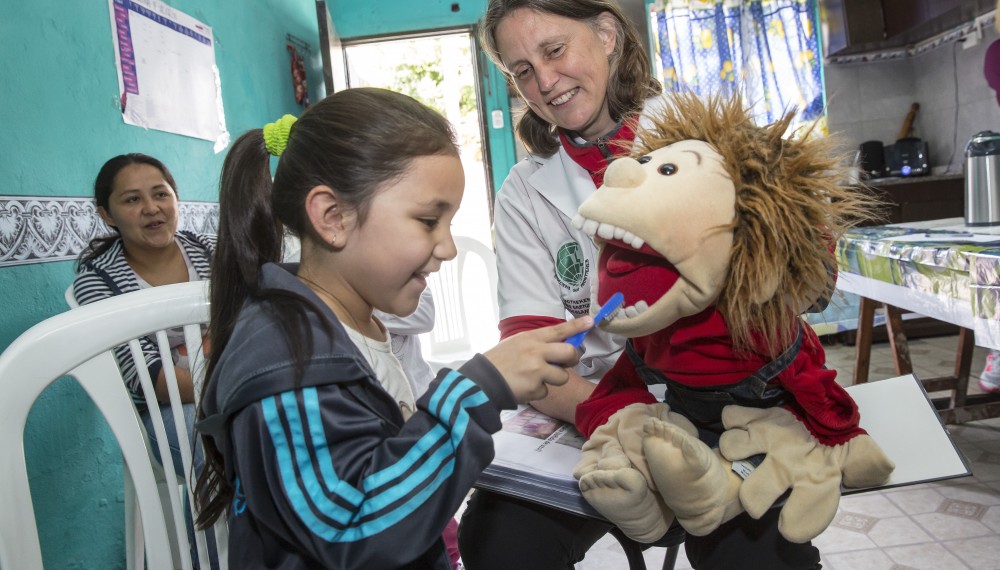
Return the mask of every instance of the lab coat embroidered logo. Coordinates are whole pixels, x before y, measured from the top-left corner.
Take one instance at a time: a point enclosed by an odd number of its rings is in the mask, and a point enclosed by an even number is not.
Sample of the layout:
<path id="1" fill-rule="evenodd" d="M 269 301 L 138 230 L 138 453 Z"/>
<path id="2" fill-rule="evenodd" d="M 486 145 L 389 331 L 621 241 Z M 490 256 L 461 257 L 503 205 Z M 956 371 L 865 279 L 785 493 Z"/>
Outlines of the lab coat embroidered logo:
<path id="1" fill-rule="evenodd" d="M 580 244 L 574 241 L 563 244 L 557 251 L 555 267 L 557 279 L 561 286 L 575 293 L 580 290 L 588 277 L 590 266 L 589 260 L 584 260 Z"/>

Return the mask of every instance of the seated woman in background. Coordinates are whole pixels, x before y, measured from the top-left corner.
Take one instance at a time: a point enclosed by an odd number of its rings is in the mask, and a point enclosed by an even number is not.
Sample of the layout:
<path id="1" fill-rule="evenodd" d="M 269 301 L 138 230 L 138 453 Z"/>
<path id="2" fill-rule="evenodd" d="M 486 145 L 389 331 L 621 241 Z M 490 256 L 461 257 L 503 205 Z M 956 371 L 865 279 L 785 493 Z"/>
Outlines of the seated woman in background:
<path id="1" fill-rule="evenodd" d="M 105 163 L 96 177 L 94 188 L 97 210 L 102 219 L 115 233 L 108 236 L 94 238 L 80 256 L 73 286 L 74 297 L 81 306 L 113 296 L 161 285 L 209 279 L 211 257 L 215 247 L 215 236 L 178 231 L 178 198 L 174 179 L 165 165 L 155 158 L 138 153 L 115 156 Z M 115 348 L 115 355 L 127 385 L 139 410 L 157 458 L 159 453 L 150 416 L 146 408 L 137 368 L 126 344 Z M 175 354 L 172 362 L 184 408 L 185 420 L 193 450 L 194 390 L 186 356 Z M 140 340 L 146 366 L 154 382 L 157 399 L 162 402 L 169 401 L 163 366 L 155 341 L 151 336 Z M 176 472 L 183 477 L 183 465 L 172 415 L 167 405 L 161 409 Z M 179 330 L 169 335 L 171 348 L 183 344 L 183 333 Z M 202 454 L 194 453 L 194 471 L 200 472 Z"/>

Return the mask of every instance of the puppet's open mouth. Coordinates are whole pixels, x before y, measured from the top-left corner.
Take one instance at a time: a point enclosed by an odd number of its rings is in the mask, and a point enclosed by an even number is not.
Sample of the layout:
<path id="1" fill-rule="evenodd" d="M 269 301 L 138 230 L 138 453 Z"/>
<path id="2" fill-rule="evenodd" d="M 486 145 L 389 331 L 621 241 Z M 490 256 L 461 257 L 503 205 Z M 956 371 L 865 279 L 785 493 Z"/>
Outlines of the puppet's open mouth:
<path id="1" fill-rule="evenodd" d="M 679 280 L 679 274 L 674 266 L 652 248 L 645 244 L 638 251 L 620 240 L 612 239 L 603 242 L 598 265 L 598 303 L 603 305 L 615 292 L 621 292 L 624 296 L 624 316 L 630 317 L 640 313 L 660 299 Z"/>
<path id="2" fill-rule="evenodd" d="M 615 292 L 621 292 L 625 298 L 621 309 L 612 318 L 633 317 L 646 310 L 670 290 L 680 277 L 676 267 L 640 237 L 623 228 L 577 215 L 573 221 L 573 225 L 591 236 L 601 249 L 598 264 L 598 282 L 597 303 L 603 305 Z"/>

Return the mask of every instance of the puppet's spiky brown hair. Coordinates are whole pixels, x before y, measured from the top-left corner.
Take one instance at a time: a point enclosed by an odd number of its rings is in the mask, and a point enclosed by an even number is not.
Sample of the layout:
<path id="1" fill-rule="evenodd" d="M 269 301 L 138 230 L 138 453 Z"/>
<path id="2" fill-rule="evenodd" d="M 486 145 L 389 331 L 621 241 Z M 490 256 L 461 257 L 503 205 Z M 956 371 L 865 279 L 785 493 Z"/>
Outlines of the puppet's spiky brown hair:
<path id="1" fill-rule="evenodd" d="M 736 214 L 730 271 L 717 306 L 727 322 L 737 351 L 764 350 L 775 355 L 793 340 L 797 324 L 795 316 L 834 289 L 830 269 L 837 266 L 831 247 L 849 227 L 878 215 L 879 204 L 867 191 L 847 185 L 852 171 L 829 137 L 808 137 L 784 138 L 794 112 L 769 125 L 756 127 L 741 96 L 714 96 L 703 100 L 689 93 L 671 93 L 666 106 L 649 117 L 654 125 L 642 131 L 631 154 L 636 157 L 682 140 L 701 140 L 713 146 L 720 154 L 736 190 Z"/>

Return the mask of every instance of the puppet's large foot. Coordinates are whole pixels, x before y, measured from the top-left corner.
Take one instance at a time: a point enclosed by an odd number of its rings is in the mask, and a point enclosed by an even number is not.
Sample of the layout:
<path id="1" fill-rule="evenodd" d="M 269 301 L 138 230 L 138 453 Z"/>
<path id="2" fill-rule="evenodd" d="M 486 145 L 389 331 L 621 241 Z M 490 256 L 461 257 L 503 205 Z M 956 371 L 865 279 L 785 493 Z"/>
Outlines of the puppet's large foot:
<path id="1" fill-rule="evenodd" d="M 633 468 L 627 457 L 623 455 L 617 458 L 613 457 L 602 458 L 595 469 L 582 476 L 579 481 L 580 488 L 586 500 L 606 518 L 617 526 L 629 537 L 639 542 L 648 543 L 654 542 L 663 536 L 674 519 L 672 514 L 639 471 Z"/>
<path id="2" fill-rule="evenodd" d="M 646 421 L 643 449 L 652 477 L 666 505 L 672 509 L 679 523 L 690 533 L 697 536 L 707 535 L 742 511 L 738 498 L 739 478 L 730 470 L 730 464 L 696 437 L 675 425 L 652 418 Z"/>

